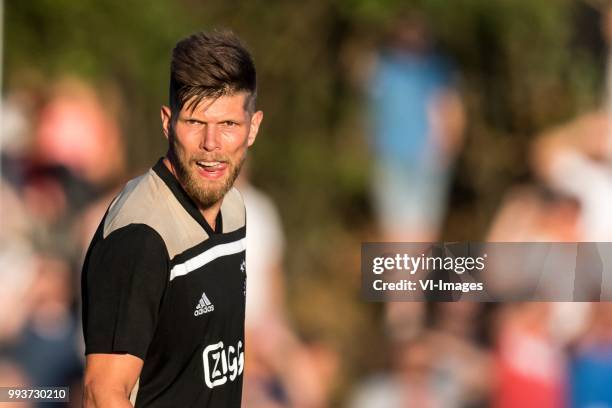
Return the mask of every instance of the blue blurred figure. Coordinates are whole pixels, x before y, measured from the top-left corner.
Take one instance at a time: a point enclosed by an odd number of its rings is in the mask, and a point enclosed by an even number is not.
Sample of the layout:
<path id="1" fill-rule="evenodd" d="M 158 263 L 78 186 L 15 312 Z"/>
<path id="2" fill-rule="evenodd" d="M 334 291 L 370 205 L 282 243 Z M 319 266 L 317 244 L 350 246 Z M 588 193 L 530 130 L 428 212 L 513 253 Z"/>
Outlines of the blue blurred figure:
<path id="1" fill-rule="evenodd" d="M 463 107 L 458 93 L 454 87 L 454 76 L 452 66 L 448 59 L 434 51 L 427 25 L 420 16 L 412 16 L 403 19 L 395 25 L 377 60 L 375 71 L 370 82 L 370 107 L 374 138 L 373 146 L 376 157 L 373 185 L 374 203 L 379 223 L 386 239 L 398 241 L 429 241 L 437 238 L 446 205 L 448 184 L 452 163 L 461 142 L 464 125 Z"/>
<path id="2" fill-rule="evenodd" d="M 612 390 L 610 383 L 612 376 L 612 305 L 608 303 L 592 303 L 591 321 L 585 333 L 573 350 L 569 368 L 570 406 L 576 408 L 601 408 L 612 407 Z"/>

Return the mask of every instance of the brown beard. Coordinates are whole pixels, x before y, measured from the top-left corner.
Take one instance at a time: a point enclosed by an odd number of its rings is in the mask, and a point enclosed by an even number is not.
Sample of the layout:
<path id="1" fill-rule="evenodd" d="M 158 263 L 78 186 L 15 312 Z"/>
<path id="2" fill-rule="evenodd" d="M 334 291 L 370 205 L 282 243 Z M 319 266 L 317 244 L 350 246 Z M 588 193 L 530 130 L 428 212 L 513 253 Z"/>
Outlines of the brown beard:
<path id="1" fill-rule="evenodd" d="M 225 181 L 220 183 L 205 183 L 198 179 L 198 176 L 193 174 L 190 170 L 190 164 L 196 165 L 195 162 L 199 160 L 204 160 L 203 158 L 193 157 L 186 158 L 179 154 L 179 150 L 174 129 L 170 126 L 169 133 L 169 158 L 175 170 L 176 177 L 183 188 L 199 208 L 206 209 L 219 202 L 232 187 L 240 172 L 246 158 L 246 154 L 242 156 L 237 164 L 235 164 L 225 158 L 217 157 L 204 159 L 210 161 L 223 161 L 227 163 L 229 174 Z"/>

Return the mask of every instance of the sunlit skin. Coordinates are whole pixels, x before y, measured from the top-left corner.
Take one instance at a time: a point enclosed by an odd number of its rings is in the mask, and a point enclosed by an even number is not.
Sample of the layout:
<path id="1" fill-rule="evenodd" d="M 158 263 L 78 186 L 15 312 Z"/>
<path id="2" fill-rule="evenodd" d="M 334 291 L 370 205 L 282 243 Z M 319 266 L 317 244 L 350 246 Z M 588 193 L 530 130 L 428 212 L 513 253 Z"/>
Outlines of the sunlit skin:
<path id="1" fill-rule="evenodd" d="M 213 228 L 225 194 L 231 187 L 240 170 L 248 149 L 255 141 L 263 115 L 262 111 L 250 112 L 246 109 L 247 93 L 241 92 L 235 94 L 213 98 L 205 98 L 191 111 L 189 103 L 185 104 L 174 121 L 169 106 L 162 106 L 161 115 L 163 131 L 169 142 L 169 149 L 164 162 L 196 204 L 206 220 Z"/>

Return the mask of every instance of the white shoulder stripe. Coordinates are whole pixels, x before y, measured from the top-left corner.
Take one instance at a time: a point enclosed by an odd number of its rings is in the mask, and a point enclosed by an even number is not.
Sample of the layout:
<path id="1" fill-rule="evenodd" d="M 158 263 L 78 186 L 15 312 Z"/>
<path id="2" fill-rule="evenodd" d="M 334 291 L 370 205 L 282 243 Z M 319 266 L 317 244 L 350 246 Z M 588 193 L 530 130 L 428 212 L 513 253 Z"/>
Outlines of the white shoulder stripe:
<path id="1" fill-rule="evenodd" d="M 215 246 L 188 260 L 180 264 L 175 265 L 170 272 L 170 281 L 179 276 L 185 275 L 221 257 L 242 252 L 246 249 L 246 243 L 245 238 L 240 239 L 240 240 Z"/>

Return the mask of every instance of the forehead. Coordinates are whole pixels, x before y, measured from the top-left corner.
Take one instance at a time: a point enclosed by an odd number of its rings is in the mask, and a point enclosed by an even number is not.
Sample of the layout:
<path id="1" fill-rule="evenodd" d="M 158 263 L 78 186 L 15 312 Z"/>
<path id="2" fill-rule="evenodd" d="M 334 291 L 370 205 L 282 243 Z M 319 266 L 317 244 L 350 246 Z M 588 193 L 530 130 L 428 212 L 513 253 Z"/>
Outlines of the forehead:
<path id="1" fill-rule="evenodd" d="M 194 108 L 190 102 L 194 99 L 192 99 L 186 102 L 181 110 L 181 116 L 214 117 L 221 117 L 231 115 L 244 115 L 247 113 L 246 108 L 247 99 L 249 95 L 245 92 L 239 92 L 234 94 L 219 96 L 220 97 L 203 98 Z"/>

